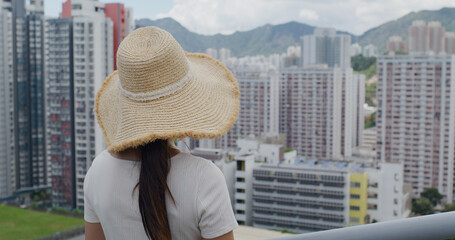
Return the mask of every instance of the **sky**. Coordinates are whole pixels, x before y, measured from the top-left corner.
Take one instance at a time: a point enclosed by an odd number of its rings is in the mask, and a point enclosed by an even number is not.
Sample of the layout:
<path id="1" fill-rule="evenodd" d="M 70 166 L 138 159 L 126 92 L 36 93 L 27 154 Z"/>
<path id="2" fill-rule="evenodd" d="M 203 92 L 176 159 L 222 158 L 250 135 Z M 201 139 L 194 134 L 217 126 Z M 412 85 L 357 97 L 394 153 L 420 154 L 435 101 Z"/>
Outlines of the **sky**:
<path id="1" fill-rule="evenodd" d="M 455 0 L 128 0 L 99 0 L 103 2 L 120 2 L 133 9 L 135 19 L 145 18 L 156 19 L 167 17 L 172 17 L 189 30 L 197 33 L 209 35 L 220 33 L 225 34 L 230 34 L 236 31 L 246 31 L 267 24 L 277 24 L 295 21 L 319 27 L 331 27 L 359 35 L 372 28 L 405 15 L 412 11 L 429 10 L 437 10 L 443 7 L 455 7 Z M 57 17 L 61 11 L 61 4 L 65 0 L 45 0 L 45 15 Z"/>

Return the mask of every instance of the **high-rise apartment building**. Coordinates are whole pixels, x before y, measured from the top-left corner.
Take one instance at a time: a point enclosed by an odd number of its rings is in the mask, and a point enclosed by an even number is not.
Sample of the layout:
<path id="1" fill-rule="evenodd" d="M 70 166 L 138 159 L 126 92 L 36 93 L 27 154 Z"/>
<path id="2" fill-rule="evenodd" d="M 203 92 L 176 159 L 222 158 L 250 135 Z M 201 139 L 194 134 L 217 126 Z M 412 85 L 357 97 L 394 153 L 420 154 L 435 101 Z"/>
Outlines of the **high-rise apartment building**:
<path id="1" fill-rule="evenodd" d="M 325 158 L 346 156 L 350 156 L 352 145 L 352 127 L 354 117 L 352 113 L 354 111 L 355 99 L 353 99 L 353 83 L 352 69 L 328 68 L 325 66 L 313 66 L 305 69 L 299 68 L 291 68 L 282 70 L 280 78 L 280 121 L 279 119 L 280 133 L 285 133 L 287 137 L 286 146 L 297 150 L 298 155 Z"/>
<path id="2" fill-rule="evenodd" d="M 207 48 L 205 53 L 211 57 L 215 59 L 219 58 L 218 57 L 218 50 L 213 48 Z"/>
<path id="3" fill-rule="evenodd" d="M 13 194 L 13 185 L 12 179 L 14 168 L 12 164 L 14 159 L 15 159 L 13 143 L 13 107 L 12 88 L 13 84 L 12 77 L 12 23 L 11 2 L 6 2 L 0 0 L 0 90 L 0 155 L 0 199 L 8 197 Z"/>
<path id="4" fill-rule="evenodd" d="M 71 18 L 64 19 L 51 19 L 46 21 L 46 45 L 47 57 L 46 64 L 47 80 L 46 84 L 47 110 L 47 144 L 48 160 L 51 164 L 52 193 L 51 197 L 53 206 L 74 209 L 76 205 L 75 150 L 75 106 L 74 102 L 73 43 L 73 22 Z"/>
<path id="5" fill-rule="evenodd" d="M 426 52 L 428 48 L 427 30 L 426 23 L 425 21 L 420 20 L 418 21 L 414 21 L 410 27 L 408 29 L 408 43 L 409 51 L 416 52 Z"/>
<path id="6" fill-rule="evenodd" d="M 302 67 L 304 68 L 310 65 L 321 64 L 326 64 L 330 67 L 348 68 L 351 66 L 350 62 L 351 52 L 350 48 L 351 44 L 351 39 L 349 35 L 341 34 L 337 34 L 335 29 L 331 28 L 316 28 L 313 35 L 304 35 L 302 38 L 302 55 L 301 53 L 302 61 Z"/>
<path id="7" fill-rule="evenodd" d="M 241 137 L 252 135 L 257 136 L 264 134 L 278 134 L 279 116 L 278 117 L 279 99 L 279 84 L 278 73 L 272 69 L 265 71 L 256 65 L 233 65 L 229 67 L 239 83 L 240 97 L 240 104 L 238 116 L 235 123 L 225 135 L 217 139 L 203 139 L 199 140 L 199 147 L 208 148 L 222 148 L 220 149 L 232 148 L 236 146 L 236 140 Z"/>
<path id="8" fill-rule="evenodd" d="M 414 21 L 408 30 L 408 43 L 409 51 L 412 52 L 424 53 L 430 51 L 436 54 L 443 52 L 445 52 L 445 28 L 441 26 L 441 22 L 429 22 L 427 26 L 425 21 L 420 20 L 418 21 Z"/>
<path id="9" fill-rule="evenodd" d="M 127 35 L 133 31 L 135 30 L 134 12 L 132 8 L 130 7 L 125 7 L 125 17 L 126 25 L 125 23 L 127 30 Z"/>
<path id="10" fill-rule="evenodd" d="M 350 50 L 351 48 L 351 56 L 356 56 L 362 54 L 362 48 L 358 43 L 354 43 L 353 45 L 352 43 Z"/>
<path id="11" fill-rule="evenodd" d="M 129 27 L 127 24 L 128 11 L 123 4 L 119 3 L 106 3 L 104 9 L 105 15 L 112 20 L 113 24 L 113 42 L 114 50 L 113 48 L 114 60 L 114 69 L 117 69 L 116 62 L 116 56 L 118 47 L 123 40 L 129 32 Z"/>
<path id="12" fill-rule="evenodd" d="M 75 163 L 76 208 L 83 210 L 84 203 L 83 192 L 83 182 L 87 171 L 96 155 L 106 148 L 102 131 L 96 123 L 94 112 L 95 97 L 97 92 L 107 75 L 113 71 L 113 52 L 114 48 L 113 41 L 113 24 L 111 20 L 105 16 L 105 6 L 102 2 L 87 0 L 69 0 L 63 3 L 62 18 L 72 18 L 73 35 L 72 39 L 73 55 L 73 73 L 74 109 L 74 137 L 75 153 L 74 157 Z"/>
<path id="13" fill-rule="evenodd" d="M 231 51 L 230 49 L 222 48 L 220 49 L 219 50 L 219 60 L 224 63 L 228 62 L 227 61 L 231 56 Z"/>
<path id="14" fill-rule="evenodd" d="M 363 48 L 362 55 L 365 57 L 376 57 L 380 54 L 378 54 L 378 49 L 375 45 L 371 44 L 369 44 L 364 47 Z"/>
<path id="15" fill-rule="evenodd" d="M 231 69 L 238 80 L 240 92 L 240 103 L 239 114 L 236 122 L 231 128 L 226 135 L 226 146 L 231 147 L 235 146 L 237 138 L 252 135 L 258 136 L 264 133 L 278 133 L 278 112 L 277 112 L 279 97 L 278 98 L 279 84 L 278 75 L 275 71 L 264 72 L 253 68 L 255 67 L 244 67 L 238 66 Z"/>
<path id="16" fill-rule="evenodd" d="M 444 43 L 445 45 L 445 50 L 447 54 L 455 54 L 455 33 L 453 32 L 446 32 Z"/>
<path id="17" fill-rule="evenodd" d="M 454 95 L 455 87 L 455 77 L 453 73 L 455 65 L 455 57 L 451 55 L 393 55 L 380 57 L 377 66 L 378 79 L 377 88 L 378 107 L 377 114 L 377 159 L 384 162 L 400 162 L 404 164 L 404 183 L 412 185 L 413 197 L 417 197 L 424 189 L 435 187 L 444 195 L 447 202 L 452 202 L 453 196 L 454 161 L 455 101 Z"/>
<path id="18" fill-rule="evenodd" d="M 352 128 L 352 145 L 353 147 L 362 145 L 362 134 L 363 136 L 365 118 L 364 114 L 365 92 L 365 75 L 361 74 L 353 74 L 353 78 L 352 83 L 353 87 L 352 96 L 353 101 L 351 107 L 352 105 L 352 119 L 353 123 Z"/>
<path id="19" fill-rule="evenodd" d="M 30 1 L 31 6 L 26 6 L 25 0 L 11 1 L 12 19 L 12 61 L 13 85 L 11 94 L 13 98 L 13 135 L 14 149 L 14 190 L 18 193 L 25 191 L 36 190 L 48 187 L 48 166 L 46 161 L 45 136 L 45 98 L 44 94 L 45 90 L 44 81 L 44 28 L 43 1 Z"/>
<path id="20" fill-rule="evenodd" d="M 437 54 L 445 51 L 444 46 L 445 48 L 445 42 L 444 44 L 445 38 L 445 28 L 441 26 L 441 22 L 432 21 L 434 22 L 429 22 L 427 27 L 428 41 L 428 51 L 432 51 L 432 52 Z"/>
<path id="21" fill-rule="evenodd" d="M 403 40 L 401 36 L 391 36 L 388 41 L 386 45 L 386 51 L 389 52 L 398 52 L 396 51 L 404 52 L 408 52 L 408 43 L 404 41 Z"/>

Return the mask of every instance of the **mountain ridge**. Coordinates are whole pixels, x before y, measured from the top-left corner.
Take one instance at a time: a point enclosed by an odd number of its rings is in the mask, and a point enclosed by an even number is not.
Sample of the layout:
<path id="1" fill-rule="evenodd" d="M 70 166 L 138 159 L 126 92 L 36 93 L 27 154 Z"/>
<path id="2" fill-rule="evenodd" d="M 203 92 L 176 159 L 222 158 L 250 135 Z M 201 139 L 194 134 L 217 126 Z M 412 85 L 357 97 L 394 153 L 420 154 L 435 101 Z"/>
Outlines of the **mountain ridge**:
<path id="1" fill-rule="evenodd" d="M 158 20 L 144 19 L 139 19 L 135 21 L 136 27 L 155 26 L 162 28 L 170 32 L 181 45 L 184 50 L 191 52 L 204 52 L 208 48 L 230 48 L 232 56 L 237 56 L 237 57 L 257 55 L 269 55 L 275 53 L 282 53 L 286 52 L 288 46 L 300 44 L 300 37 L 307 34 L 312 34 L 315 27 L 307 24 L 294 21 L 274 25 L 270 24 L 266 24 L 247 31 L 236 31 L 231 34 L 223 34 L 205 35 L 192 32 L 175 20 L 171 18 L 156 19 Z M 442 8 L 438 10 L 424 10 L 417 12 L 411 12 L 397 19 L 389 21 L 366 31 L 361 35 L 357 36 L 348 32 L 340 31 L 336 32 L 350 35 L 352 43 L 358 42 L 362 46 L 369 44 L 373 44 L 377 46 L 381 52 L 385 50 L 385 46 L 389 36 L 398 35 L 407 40 L 407 29 L 415 20 L 434 21 L 440 21 L 442 26 L 446 28 L 446 31 L 455 31 L 455 12 L 455 8 Z"/>

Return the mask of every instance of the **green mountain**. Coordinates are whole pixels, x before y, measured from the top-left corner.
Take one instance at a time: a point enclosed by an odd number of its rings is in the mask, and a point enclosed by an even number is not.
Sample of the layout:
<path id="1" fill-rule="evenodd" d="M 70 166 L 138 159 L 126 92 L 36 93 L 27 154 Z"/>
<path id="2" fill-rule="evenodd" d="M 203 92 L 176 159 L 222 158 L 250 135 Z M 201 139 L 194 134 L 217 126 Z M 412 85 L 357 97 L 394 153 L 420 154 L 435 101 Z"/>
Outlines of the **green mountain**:
<path id="1" fill-rule="evenodd" d="M 229 35 L 218 34 L 214 35 L 203 35 L 191 32 L 172 18 L 157 19 L 159 20 L 142 19 L 136 20 L 136 27 L 153 26 L 157 26 L 170 32 L 182 46 L 186 51 L 195 52 L 204 52 L 208 48 L 230 48 L 233 56 L 261 55 L 268 55 L 274 53 L 284 53 L 289 45 L 296 45 L 300 43 L 300 37 L 307 34 L 312 34 L 315 27 L 294 21 L 282 24 L 274 25 L 269 24 L 247 31 L 238 31 Z M 397 35 L 407 39 L 408 28 L 414 20 L 435 21 L 439 21 L 446 29 L 446 31 L 455 31 L 455 8 L 443 8 L 435 11 L 425 10 L 417 12 L 412 12 L 396 20 L 390 21 L 367 31 L 362 36 L 357 36 L 350 34 L 352 38 L 352 42 L 358 42 L 363 46 L 369 44 L 373 44 L 378 47 L 380 52 L 384 51 L 387 40 L 390 36 Z M 340 33 L 349 34 L 345 32 L 338 32 Z"/>
<path id="2" fill-rule="evenodd" d="M 162 28 L 170 32 L 186 51 L 195 52 L 204 52 L 208 48 L 230 48 L 232 56 L 263 55 L 267 55 L 275 53 L 281 53 L 285 52 L 289 46 L 299 44 L 301 35 L 312 34 L 315 27 L 294 21 L 283 24 L 275 25 L 268 24 L 248 31 L 238 31 L 229 35 L 218 34 L 214 35 L 203 35 L 191 32 L 176 21 L 171 18 L 164 18 L 156 20 L 144 19 L 136 20 L 136 27 L 155 26 Z"/>
<path id="3" fill-rule="evenodd" d="M 388 22 L 377 27 L 371 29 L 367 31 L 359 37 L 359 44 L 363 46 L 370 44 L 376 45 L 381 51 L 385 51 L 385 46 L 387 41 L 390 36 L 397 35 L 403 37 L 403 39 L 407 39 L 408 31 L 408 27 L 416 20 L 423 20 L 427 22 L 432 21 L 437 21 L 441 22 L 441 25 L 446 28 L 446 31 L 455 31 L 455 8 L 441 8 L 443 9 L 430 11 L 431 10 L 425 10 L 417 12 L 412 12 L 396 20 Z"/>

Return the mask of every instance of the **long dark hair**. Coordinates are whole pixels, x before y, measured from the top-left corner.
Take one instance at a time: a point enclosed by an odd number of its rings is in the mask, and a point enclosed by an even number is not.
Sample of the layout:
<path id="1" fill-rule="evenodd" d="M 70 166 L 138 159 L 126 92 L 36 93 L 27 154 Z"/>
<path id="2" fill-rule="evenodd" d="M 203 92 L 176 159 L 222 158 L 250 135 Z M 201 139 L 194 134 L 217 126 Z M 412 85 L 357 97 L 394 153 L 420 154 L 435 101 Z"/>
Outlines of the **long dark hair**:
<path id="1" fill-rule="evenodd" d="M 171 147 L 169 141 L 159 139 L 144 145 L 140 146 L 141 158 L 141 169 L 138 184 L 135 186 L 139 188 L 139 208 L 142 219 L 144 229 L 149 239 L 171 240 L 171 235 L 166 206 L 165 193 L 168 192 L 175 205 L 175 201 L 171 193 L 167 184 L 167 177 L 170 170 Z"/>

